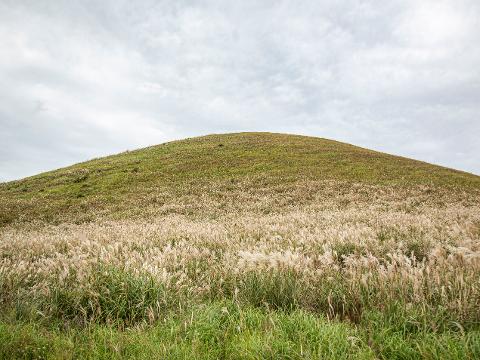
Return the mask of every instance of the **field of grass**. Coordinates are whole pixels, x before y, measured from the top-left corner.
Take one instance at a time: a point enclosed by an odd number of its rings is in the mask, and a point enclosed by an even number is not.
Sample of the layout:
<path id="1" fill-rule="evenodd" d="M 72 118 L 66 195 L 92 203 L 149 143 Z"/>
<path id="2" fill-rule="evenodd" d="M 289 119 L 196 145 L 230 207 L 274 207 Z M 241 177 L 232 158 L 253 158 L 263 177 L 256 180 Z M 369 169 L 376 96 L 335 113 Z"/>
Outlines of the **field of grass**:
<path id="1" fill-rule="evenodd" d="M 55 359 L 89 358 L 253 359 L 418 359 L 480 359 L 480 177 L 473 175 L 318 138 L 266 133 L 241 133 L 187 139 L 91 161 L 17 181 L 0 184 L 0 358 Z"/>

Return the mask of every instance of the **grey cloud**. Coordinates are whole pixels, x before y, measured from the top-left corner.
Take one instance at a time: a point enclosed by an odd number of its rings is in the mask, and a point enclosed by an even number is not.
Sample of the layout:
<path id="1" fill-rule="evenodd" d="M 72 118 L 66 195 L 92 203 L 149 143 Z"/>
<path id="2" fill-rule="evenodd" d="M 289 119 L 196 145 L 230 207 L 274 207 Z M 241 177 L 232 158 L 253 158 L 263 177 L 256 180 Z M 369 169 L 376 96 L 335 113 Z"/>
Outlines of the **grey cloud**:
<path id="1" fill-rule="evenodd" d="M 305 1 L 247 1 L 235 2 L 213 1 L 84 1 L 79 2 L 61 1 L 2 1 L 0 8 L 0 181 L 18 178 L 90 158 L 182 137 L 230 131 L 277 131 L 327 137 L 401 155 L 408 156 L 480 174 L 479 144 L 480 125 L 480 51 L 476 45 L 480 40 L 480 5 L 475 1 Z"/>

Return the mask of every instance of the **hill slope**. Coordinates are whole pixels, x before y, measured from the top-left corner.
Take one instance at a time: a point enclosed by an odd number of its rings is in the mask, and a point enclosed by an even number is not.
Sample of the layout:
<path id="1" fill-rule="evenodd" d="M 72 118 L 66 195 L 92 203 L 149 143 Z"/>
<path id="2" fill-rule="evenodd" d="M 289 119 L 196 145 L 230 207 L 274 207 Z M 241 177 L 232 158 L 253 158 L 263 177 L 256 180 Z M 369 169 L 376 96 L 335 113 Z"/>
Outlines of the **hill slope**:
<path id="1" fill-rule="evenodd" d="M 164 144 L 78 164 L 67 168 L 0 185 L 0 358 L 173 359 L 480 359 L 480 177 L 324 139 L 279 134 L 245 133 L 207 136 Z"/>
<path id="2" fill-rule="evenodd" d="M 227 194 L 234 187 L 244 192 L 256 191 L 260 188 L 286 187 L 300 181 L 331 181 L 369 185 L 408 188 L 423 186 L 456 190 L 480 190 L 480 177 L 422 162 L 377 152 L 334 141 L 312 137 L 265 133 L 240 133 L 238 134 L 212 135 L 172 142 L 94 160 L 17 181 L 0 184 L 0 224 L 37 220 L 56 222 L 86 221 L 100 215 L 123 217 L 141 213 L 139 207 L 159 207 L 174 199 L 218 193 L 224 190 Z"/>

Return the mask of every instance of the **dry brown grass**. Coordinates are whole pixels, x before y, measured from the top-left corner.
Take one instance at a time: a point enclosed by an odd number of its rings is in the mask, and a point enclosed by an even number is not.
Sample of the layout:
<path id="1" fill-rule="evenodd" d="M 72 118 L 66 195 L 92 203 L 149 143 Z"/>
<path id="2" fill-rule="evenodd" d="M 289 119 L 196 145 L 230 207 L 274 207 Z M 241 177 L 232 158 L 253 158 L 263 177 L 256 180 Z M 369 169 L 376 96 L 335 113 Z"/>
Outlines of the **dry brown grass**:
<path id="1" fill-rule="evenodd" d="M 47 299 L 53 289 L 72 286 L 88 291 L 92 278 L 99 268 L 113 268 L 135 274 L 148 274 L 167 287 L 199 299 L 224 296 L 241 298 L 248 293 L 248 280 L 253 275 L 268 283 L 276 276 L 293 276 L 295 287 L 291 302 L 311 310 L 325 312 L 330 316 L 346 316 L 355 322 L 364 307 L 382 309 L 400 300 L 405 306 L 420 306 L 434 312 L 440 309 L 449 314 L 449 319 L 465 325 L 479 321 L 480 291 L 480 241 L 478 227 L 480 220 L 480 198 L 474 193 L 456 193 L 419 187 L 407 189 L 358 184 L 347 186 L 340 182 L 301 181 L 288 187 L 259 188 L 253 193 L 243 192 L 241 184 L 227 193 L 217 192 L 215 196 L 194 195 L 159 205 L 152 204 L 141 207 L 150 219 L 126 220 L 101 219 L 83 224 L 9 226 L 0 233 L 0 273 L 3 299 Z M 165 213 L 165 209 L 177 206 L 178 211 Z"/>

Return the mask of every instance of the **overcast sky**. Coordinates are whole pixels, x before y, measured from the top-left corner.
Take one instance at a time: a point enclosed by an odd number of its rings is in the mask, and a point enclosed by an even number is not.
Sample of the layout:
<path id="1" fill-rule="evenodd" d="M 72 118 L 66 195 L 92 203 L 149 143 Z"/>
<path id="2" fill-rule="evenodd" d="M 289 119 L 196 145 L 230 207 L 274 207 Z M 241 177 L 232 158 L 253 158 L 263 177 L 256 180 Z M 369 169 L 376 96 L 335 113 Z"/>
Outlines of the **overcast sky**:
<path id="1" fill-rule="evenodd" d="M 224 1 L 97 1 L 0 0 L 0 181 L 12 180 L 95 157 L 181 138 L 212 133 L 247 131 L 287 132 L 330 138 L 390 153 L 397 154 L 480 174 L 480 0 L 319 1 Z"/>

